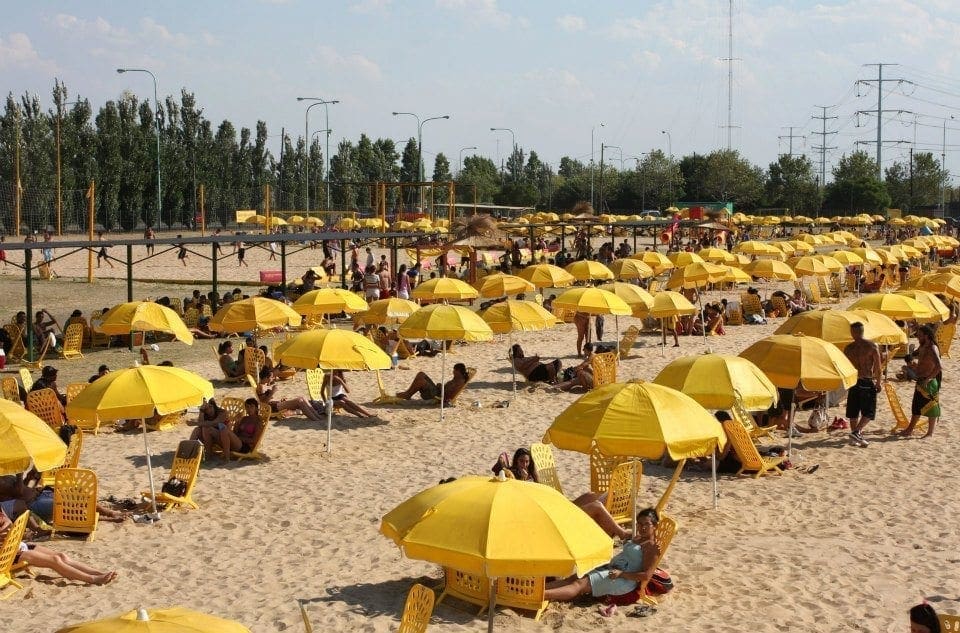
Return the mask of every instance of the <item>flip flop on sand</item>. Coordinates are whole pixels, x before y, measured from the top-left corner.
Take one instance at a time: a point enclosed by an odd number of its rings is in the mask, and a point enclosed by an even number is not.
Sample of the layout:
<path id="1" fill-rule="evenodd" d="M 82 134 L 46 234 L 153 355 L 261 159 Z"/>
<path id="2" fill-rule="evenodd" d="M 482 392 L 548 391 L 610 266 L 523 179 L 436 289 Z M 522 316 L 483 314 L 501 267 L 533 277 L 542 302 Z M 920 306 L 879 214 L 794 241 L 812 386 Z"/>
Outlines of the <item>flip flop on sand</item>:
<path id="1" fill-rule="evenodd" d="M 628 617 L 636 617 L 640 618 L 647 617 L 657 612 L 657 608 L 649 605 L 638 605 L 634 610 L 627 614 Z"/>

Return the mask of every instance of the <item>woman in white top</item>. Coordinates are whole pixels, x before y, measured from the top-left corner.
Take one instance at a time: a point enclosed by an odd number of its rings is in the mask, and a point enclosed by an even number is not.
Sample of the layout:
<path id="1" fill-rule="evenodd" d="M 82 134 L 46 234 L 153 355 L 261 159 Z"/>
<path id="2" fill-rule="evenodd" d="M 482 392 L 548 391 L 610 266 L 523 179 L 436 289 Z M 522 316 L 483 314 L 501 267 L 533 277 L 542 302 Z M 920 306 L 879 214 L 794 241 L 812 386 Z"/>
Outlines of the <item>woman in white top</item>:
<path id="1" fill-rule="evenodd" d="M 331 399 L 346 411 L 358 417 L 365 418 L 371 418 L 376 416 L 358 404 L 348 398 L 349 389 L 346 384 L 343 370 L 333 370 L 332 377 L 332 395 Z M 324 398 L 327 399 L 327 393 L 330 387 L 330 379 L 323 381 L 323 390 Z"/>

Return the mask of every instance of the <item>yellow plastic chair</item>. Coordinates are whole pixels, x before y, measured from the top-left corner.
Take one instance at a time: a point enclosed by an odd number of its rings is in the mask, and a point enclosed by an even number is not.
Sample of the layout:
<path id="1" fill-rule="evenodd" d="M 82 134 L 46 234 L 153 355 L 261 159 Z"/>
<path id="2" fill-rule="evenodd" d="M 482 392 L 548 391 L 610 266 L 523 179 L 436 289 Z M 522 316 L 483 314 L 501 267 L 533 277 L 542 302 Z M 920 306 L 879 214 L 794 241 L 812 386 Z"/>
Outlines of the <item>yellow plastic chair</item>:
<path id="1" fill-rule="evenodd" d="M 60 354 L 61 358 L 69 360 L 83 358 L 82 348 L 85 330 L 84 324 L 78 323 L 74 323 L 67 326 L 64 332 L 63 345 Z"/>
<path id="2" fill-rule="evenodd" d="M 773 307 L 777 312 L 780 318 L 790 317 L 790 311 L 787 307 L 786 302 L 781 296 L 771 296 L 771 303 Z"/>
<path id="3" fill-rule="evenodd" d="M 96 474 L 92 470 L 73 468 L 62 468 L 56 472 L 54 488 L 54 511 L 51 525 L 53 537 L 59 532 L 78 533 L 87 534 L 87 541 L 93 541 L 98 523 L 97 503 L 98 485 Z"/>
<path id="4" fill-rule="evenodd" d="M 894 427 L 890 429 L 890 433 L 896 433 L 909 427 L 910 419 L 903 410 L 898 394 L 892 382 L 884 381 L 884 389 L 892 413 L 895 419 L 895 423 Z M 915 428 L 918 430 L 925 430 L 927 426 L 927 418 L 921 418 Z"/>
<path id="5" fill-rule="evenodd" d="M 619 356 L 620 359 L 624 359 L 630 356 L 631 351 L 641 330 L 634 325 L 631 325 L 625 332 L 623 337 L 618 346 Z"/>
<path id="6" fill-rule="evenodd" d="M 953 633 L 960 632 L 960 616 L 948 614 L 939 614 L 938 617 L 940 621 L 941 629 L 941 633 Z"/>
<path id="7" fill-rule="evenodd" d="M 399 359 L 404 360 L 417 356 L 415 349 L 411 348 L 407 341 L 403 339 L 400 339 L 396 348 L 396 350 Z"/>
<path id="8" fill-rule="evenodd" d="M 376 369 L 376 377 L 380 395 L 373 400 L 373 404 L 391 405 L 400 404 L 406 401 L 405 400 L 389 393 L 386 389 L 381 372 Z"/>
<path id="9" fill-rule="evenodd" d="M 307 388 L 310 401 L 311 400 L 322 401 L 323 399 L 322 391 L 325 374 L 322 369 L 310 369 L 305 371 Z"/>
<path id="10" fill-rule="evenodd" d="M 727 313 L 723 315 L 724 325 L 736 326 L 743 325 L 743 313 L 739 303 L 734 303 L 732 306 L 728 304 Z"/>
<path id="11" fill-rule="evenodd" d="M 618 465 L 611 474 L 610 481 L 604 505 L 614 520 L 621 525 L 631 525 L 634 519 L 633 512 L 633 495 L 639 491 L 642 474 L 642 464 L 634 459 Z"/>
<path id="12" fill-rule="evenodd" d="M 740 422 L 733 420 L 721 422 L 725 432 L 742 466 L 736 474 L 738 475 L 751 471 L 755 473 L 754 478 L 758 478 L 769 472 L 782 475 L 780 464 L 785 461 L 785 457 L 767 458 L 761 456 L 747 431 Z"/>
<path id="13" fill-rule="evenodd" d="M 174 496 L 161 491 L 156 493 L 156 503 L 161 504 L 167 504 L 169 509 L 176 509 L 185 506 L 195 509 L 199 509 L 199 505 L 192 499 L 192 492 L 195 485 L 203 452 L 202 442 L 186 440 L 179 443 L 170 472 L 169 479 L 176 478 L 186 483 L 186 490 L 182 497 Z M 141 493 L 145 500 L 149 501 L 153 498 L 149 490 Z"/>
<path id="14" fill-rule="evenodd" d="M 267 430 L 271 417 L 271 410 L 269 405 L 261 405 L 259 409 L 260 424 L 260 428 L 250 452 L 246 453 L 235 451 L 231 451 L 231 457 L 236 459 L 245 460 L 259 460 L 263 458 L 263 454 L 259 452 L 260 447 Z"/>
<path id="15" fill-rule="evenodd" d="M 26 368 L 20 368 L 19 373 L 22 385 L 25 391 L 29 392 L 32 388 L 34 383 L 31 372 Z"/>
<path id="16" fill-rule="evenodd" d="M 244 349 L 243 359 L 245 372 L 248 376 L 252 376 L 259 383 L 259 374 L 265 363 L 265 355 L 264 351 L 257 348 L 248 347 Z"/>
<path id="17" fill-rule="evenodd" d="M 63 406 L 55 393 L 52 389 L 46 388 L 34 391 L 30 391 L 27 395 L 26 405 L 26 409 L 42 419 L 52 428 L 57 432 L 66 420 Z"/>
<path id="18" fill-rule="evenodd" d="M 942 358 L 950 358 L 950 351 L 957 327 L 955 322 L 948 324 L 944 324 L 937 328 L 935 335 L 936 343 Z"/>
<path id="19" fill-rule="evenodd" d="M 86 382 L 74 382 L 67 385 L 65 392 L 66 399 L 68 404 L 76 397 L 90 384 Z"/>
<path id="20" fill-rule="evenodd" d="M 650 294 L 653 294 L 659 291 L 660 287 L 660 281 L 656 280 L 651 280 L 648 285 L 648 289 L 647 289 Z"/>
<path id="21" fill-rule="evenodd" d="M 600 493 L 606 492 L 609 488 L 612 474 L 615 468 L 627 460 L 627 458 L 618 456 L 611 457 L 607 456 L 601 452 L 595 443 L 591 448 L 590 457 L 590 491 Z"/>
<path id="22" fill-rule="evenodd" d="M 751 439 L 755 440 L 766 437 L 773 437 L 772 431 L 776 429 L 776 425 L 762 426 L 757 425 L 753 416 L 744 406 L 738 396 L 734 401 L 734 405 L 731 410 L 731 417 L 735 420 L 742 424 L 749 434 Z"/>
<path id="23" fill-rule="evenodd" d="M 183 320 L 185 324 L 188 328 L 197 328 L 199 325 L 199 319 L 200 315 L 199 311 L 195 308 L 191 307 L 186 310 L 183 315 Z"/>
<path id="24" fill-rule="evenodd" d="M 435 601 L 435 595 L 433 591 L 421 584 L 417 583 L 412 586 L 407 596 L 397 633 L 424 633 L 428 627 Z"/>
<path id="25" fill-rule="evenodd" d="M 246 379 L 244 375 L 238 376 L 229 376 L 225 373 L 220 365 L 220 354 L 218 350 L 216 344 L 211 346 L 215 356 L 217 362 L 217 366 L 220 370 L 223 376 L 222 379 L 223 382 L 241 382 Z"/>
<path id="26" fill-rule="evenodd" d="M 444 574 L 445 582 L 443 591 L 436 601 L 437 606 L 448 596 L 479 606 L 480 610 L 477 615 L 484 613 L 489 603 L 489 579 L 483 576 L 475 575 L 444 567 Z"/>
<path id="27" fill-rule="evenodd" d="M 182 300 L 179 296 L 170 298 L 170 303 L 169 307 L 180 316 L 183 316 L 183 311 Z"/>
<path id="28" fill-rule="evenodd" d="M 30 514 L 29 512 L 23 512 L 12 524 L 5 538 L 0 544 L 0 600 L 7 599 L 24 587 L 13 578 L 13 562 L 20 550 L 19 550 Z M 8 591 L 12 587 L 14 591 Z"/>
<path id="29" fill-rule="evenodd" d="M 548 601 L 544 599 L 545 577 L 505 577 L 497 580 L 496 595 L 496 605 L 510 607 L 535 612 L 534 620 L 539 621 L 543 613 L 549 605 Z"/>
<path id="30" fill-rule="evenodd" d="M 170 430 L 180 425 L 183 422 L 184 410 L 161 415 L 155 422 L 149 420 L 145 422 L 147 430 L 161 432 Z"/>
<path id="31" fill-rule="evenodd" d="M 245 415 L 245 401 L 243 398 L 229 397 L 224 397 L 220 403 L 221 408 L 226 412 L 227 420 L 228 425 L 232 428 L 236 421 Z"/>
<path id="32" fill-rule="evenodd" d="M 10 350 L 6 351 L 6 355 L 10 361 L 19 361 L 25 354 L 25 348 L 23 342 L 23 329 L 13 323 L 7 323 L 4 327 L 12 343 Z"/>
<path id="33" fill-rule="evenodd" d="M 654 564 L 654 568 L 660 567 L 662 561 L 678 529 L 678 525 L 674 519 L 668 516 L 661 514 L 655 530 L 654 539 L 659 551 L 659 555 Z M 640 586 L 640 600 L 648 604 L 657 604 L 659 600 L 646 594 L 646 587 L 649 581 L 644 581 Z"/>
<path id="34" fill-rule="evenodd" d="M 83 437 L 82 433 L 78 432 L 71 436 L 63 464 L 57 468 L 41 473 L 41 486 L 47 486 L 54 487 L 56 484 L 56 475 L 60 470 L 67 469 L 77 469 L 78 467 L 83 445 Z"/>
<path id="35" fill-rule="evenodd" d="M 102 332 L 100 329 L 102 319 L 98 317 L 91 317 L 90 334 L 90 347 L 95 348 L 101 346 L 105 348 L 109 348 L 111 344 L 112 340 L 111 336 Z"/>
<path id="36" fill-rule="evenodd" d="M 11 376 L 7 376 L 0 381 L 0 385 L 2 385 L 2 392 L 4 398 L 22 405 L 19 392 L 19 386 L 15 377 Z"/>
<path id="37" fill-rule="evenodd" d="M 744 320 L 748 320 L 752 315 L 758 315 L 765 318 L 765 314 L 758 295 L 750 294 L 752 293 L 741 293 L 741 309 L 743 314 Z"/>
<path id="38" fill-rule="evenodd" d="M 551 446 L 543 443 L 532 443 L 530 449 L 532 460 L 536 467 L 539 483 L 550 486 L 562 494 L 563 490 L 559 479 L 553 452 Z"/>
<path id="39" fill-rule="evenodd" d="M 593 375 L 593 389 L 617 382 L 617 369 L 618 353 L 614 352 L 606 352 L 604 353 L 594 354 L 591 360 L 591 367 Z"/>

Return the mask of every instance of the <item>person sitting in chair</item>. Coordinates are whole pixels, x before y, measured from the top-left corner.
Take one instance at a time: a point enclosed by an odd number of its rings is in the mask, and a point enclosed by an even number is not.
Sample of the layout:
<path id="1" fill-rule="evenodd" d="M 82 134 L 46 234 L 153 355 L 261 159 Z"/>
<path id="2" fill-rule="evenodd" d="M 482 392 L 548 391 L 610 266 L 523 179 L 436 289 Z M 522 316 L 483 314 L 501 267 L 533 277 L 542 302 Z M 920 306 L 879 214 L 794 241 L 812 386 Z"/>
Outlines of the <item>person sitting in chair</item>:
<path id="1" fill-rule="evenodd" d="M 515 369 L 525 377 L 528 382 L 536 382 L 555 383 L 562 367 L 561 361 L 557 359 L 549 363 L 542 363 L 538 354 L 530 357 L 525 357 L 522 347 L 518 344 L 514 344 L 511 348 L 510 353 L 510 359 Z"/>
<path id="2" fill-rule="evenodd" d="M 244 366 L 242 362 L 233 358 L 233 346 L 231 341 L 224 341 L 218 346 L 219 362 L 220 368 L 225 376 L 229 378 L 234 378 L 243 376 L 245 372 Z"/>
<path id="3" fill-rule="evenodd" d="M 272 373 L 270 369 L 266 368 L 262 368 L 259 375 L 259 382 L 256 388 L 257 398 L 263 406 L 269 406 L 272 412 L 289 411 L 295 410 L 301 412 L 304 416 L 313 421 L 321 421 L 324 419 L 321 415 L 307 400 L 302 397 L 287 399 L 275 400 L 271 399 L 276 391 L 276 387 L 267 387 L 272 380 Z"/>
<path id="4" fill-rule="evenodd" d="M 397 393 L 397 397 L 410 400 L 417 392 L 423 400 L 439 400 L 441 396 L 441 386 L 431 379 L 428 375 L 421 371 L 417 373 L 408 389 Z M 453 368 L 453 377 L 443 387 L 444 405 L 450 405 L 465 387 L 472 377 L 463 363 L 456 363 Z"/>
<path id="5" fill-rule="evenodd" d="M 594 356 L 594 345 L 591 343 L 586 343 L 583 348 L 585 356 L 579 365 L 565 369 L 560 377 L 562 380 L 554 385 L 555 388 L 564 391 L 570 391 L 577 388 L 582 388 L 588 391 L 593 388 L 594 382 L 592 364 L 592 360 Z"/>
<path id="6" fill-rule="evenodd" d="M 57 382 L 58 370 L 52 366 L 48 365 L 43 367 L 40 378 L 35 381 L 30 391 L 38 391 L 42 389 L 49 389 L 53 390 L 62 405 L 66 407 L 66 396 L 60 392 Z"/>
<path id="7" fill-rule="evenodd" d="M 221 447 L 223 461 L 230 461 L 231 452 L 250 453 L 255 445 L 261 431 L 261 423 L 259 413 L 259 404 L 256 398 L 246 398 L 244 403 L 245 415 L 235 422 L 232 430 L 225 424 L 217 427 L 203 426 L 197 429 L 205 446 L 209 447 L 216 441 Z"/>
<path id="8" fill-rule="evenodd" d="M 327 395 L 331 384 L 328 379 L 323 382 L 322 391 L 324 399 L 332 399 L 335 405 L 341 407 L 348 412 L 358 417 L 365 418 L 377 417 L 372 413 L 353 401 L 348 397 L 349 389 L 347 386 L 343 370 L 338 369 L 332 371 L 332 382 L 333 391 L 332 396 Z"/>

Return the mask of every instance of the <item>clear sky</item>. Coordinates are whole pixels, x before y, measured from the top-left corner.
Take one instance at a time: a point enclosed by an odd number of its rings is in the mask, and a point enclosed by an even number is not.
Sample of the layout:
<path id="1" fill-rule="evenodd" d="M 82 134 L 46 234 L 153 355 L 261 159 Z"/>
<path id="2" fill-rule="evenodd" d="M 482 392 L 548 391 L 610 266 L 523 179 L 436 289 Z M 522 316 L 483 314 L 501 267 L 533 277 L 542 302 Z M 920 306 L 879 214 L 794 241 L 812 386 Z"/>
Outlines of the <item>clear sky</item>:
<path id="1" fill-rule="evenodd" d="M 302 135 L 305 109 L 296 96 L 317 96 L 342 102 L 330 108 L 332 141 L 366 134 L 403 140 L 417 133 L 413 118 L 391 116 L 395 109 L 427 116 L 450 114 L 450 121 L 433 121 L 424 126 L 424 158 L 430 170 L 434 152 L 443 151 L 455 166 L 461 148 L 471 146 L 496 161 L 509 150 L 510 134 L 490 132 L 489 127 L 512 127 L 518 144 L 554 165 L 563 154 L 589 160 L 594 125 L 598 160 L 600 143 L 622 146 L 625 157 L 658 148 L 678 154 L 709 151 L 726 146 L 727 92 L 727 0 L 599 1 L 521 0 L 232 0 L 145 2 L 96 1 L 7 2 L 0 28 L 0 85 L 5 91 L 37 93 L 48 107 L 54 77 L 62 78 L 70 91 L 100 104 L 129 88 L 142 97 L 153 96 L 149 76 L 114 73 L 118 66 L 147 67 L 157 75 L 161 95 L 192 90 L 214 126 L 225 118 L 252 129 L 259 118 L 267 121 L 276 155 L 281 126 Z M 858 110 L 876 109 L 876 84 L 856 86 L 856 80 L 876 78 L 876 62 L 901 64 L 884 69 L 884 75 L 914 83 L 884 83 L 884 122 L 884 162 L 905 156 L 910 141 L 919 149 L 940 153 L 944 118 L 947 122 L 947 167 L 960 170 L 960 0 L 896 0 L 790 1 L 734 0 L 733 11 L 734 44 L 733 147 L 763 167 L 788 150 L 788 126 L 794 126 L 793 150 L 819 161 L 815 105 L 831 105 L 828 144 L 840 146 L 828 155 L 828 164 L 861 141 L 876 139 L 876 115 L 855 115 Z M 323 129 L 322 108 L 311 110 L 310 130 Z"/>

